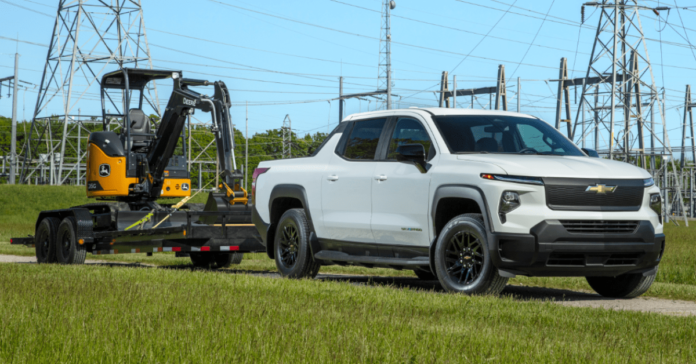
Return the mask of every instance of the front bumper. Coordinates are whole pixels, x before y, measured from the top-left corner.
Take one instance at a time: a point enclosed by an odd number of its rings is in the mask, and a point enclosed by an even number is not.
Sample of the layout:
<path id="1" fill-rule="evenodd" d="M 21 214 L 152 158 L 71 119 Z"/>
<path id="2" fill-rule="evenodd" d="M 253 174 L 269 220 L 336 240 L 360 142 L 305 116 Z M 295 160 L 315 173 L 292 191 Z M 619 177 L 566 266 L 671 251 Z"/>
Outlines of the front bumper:
<path id="1" fill-rule="evenodd" d="M 532 228 L 529 234 L 490 233 L 488 241 L 493 264 L 499 269 L 512 274 L 534 276 L 615 276 L 627 273 L 639 273 L 649 271 L 658 265 L 664 248 L 665 234 L 656 234 L 650 221 L 641 221 L 633 233 L 571 233 L 557 220 L 545 220 Z"/>

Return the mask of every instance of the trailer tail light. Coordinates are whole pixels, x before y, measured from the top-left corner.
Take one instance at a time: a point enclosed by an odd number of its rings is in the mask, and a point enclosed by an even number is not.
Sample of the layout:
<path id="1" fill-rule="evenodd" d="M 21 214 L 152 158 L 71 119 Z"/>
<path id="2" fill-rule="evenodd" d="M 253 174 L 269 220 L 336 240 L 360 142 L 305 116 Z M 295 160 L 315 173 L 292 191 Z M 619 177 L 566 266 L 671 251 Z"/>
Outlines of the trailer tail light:
<path id="1" fill-rule="evenodd" d="M 252 204 L 256 205 L 255 204 L 256 190 L 256 181 L 258 177 L 262 174 L 267 172 L 271 168 L 256 168 L 253 173 L 252 178 L 251 188 L 252 200 Z"/>

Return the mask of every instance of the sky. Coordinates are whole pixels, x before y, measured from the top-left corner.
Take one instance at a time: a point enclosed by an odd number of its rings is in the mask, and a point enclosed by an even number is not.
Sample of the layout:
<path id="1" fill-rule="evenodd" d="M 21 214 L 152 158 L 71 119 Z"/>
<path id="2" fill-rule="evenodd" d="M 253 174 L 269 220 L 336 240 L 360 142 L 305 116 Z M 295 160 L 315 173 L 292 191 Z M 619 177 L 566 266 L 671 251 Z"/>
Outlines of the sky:
<path id="1" fill-rule="evenodd" d="M 238 129 L 245 130 L 247 101 L 249 134 L 281 127 L 286 114 L 291 118 L 293 130 L 300 134 L 328 131 L 338 123 L 338 105 L 339 77 L 344 77 L 344 93 L 370 92 L 378 88 L 378 77 L 381 0 L 321 0 L 253 2 L 249 0 L 141 0 L 150 52 L 154 68 L 181 70 L 185 77 L 224 81 L 231 92 L 233 121 Z M 499 63 L 505 65 L 510 110 L 515 110 L 517 102 L 517 77 L 521 78 L 521 111 L 554 122 L 557 84 L 548 80 L 558 79 L 560 57 L 567 57 L 570 77 L 582 77 L 586 74 L 600 12 L 591 7 L 586 7 L 584 26 L 580 26 L 582 1 L 554 0 L 435 0 L 429 1 L 397 0 L 391 19 L 393 93 L 395 108 L 437 106 L 436 95 L 442 71 L 457 76 L 457 88 L 494 87 Z M 663 22 L 650 10 L 642 10 L 641 19 L 646 38 L 654 39 L 646 42 L 657 86 L 666 88 L 666 112 L 669 135 L 673 145 L 678 143 L 683 115 L 684 89 L 696 75 L 696 49 L 689 45 L 696 34 L 696 1 L 692 0 L 642 1 L 648 7 L 671 6 L 673 10 L 660 12 Z M 20 53 L 20 79 L 32 83 L 19 99 L 18 119 L 31 119 L 53 29 L 58 1 L 42 0 L 0 0 L 0 78 L 12 75 L 15 51 Z M 93 85 L 76 105 L 82 114 L 101 114 L 97 88 Z M 377 99 L 346 101 L 345 115 L 374 109 L 383 106 Z M 3 86 L 0 102 L 0 115 L 11 116 L 11 100 Z M 164 83 L 157 86 L 161 104 L 165 103 L 171 88 Z M 40 116 L 61 112 L 60 102 L 53 102 Z M 476 108 L 488 107 L 488 97 L 483 96 L 476 103 Z M 571 89 L 573 116 L 577 107 L 575 90 Z M 457 99 L 460 107 L 469 107 L 470 98 Z M 204 113 L 197 113 L 197 121 L 208 122 Z M 85 89 L 85 78 L 75 82 Z M 116 70 L 111 63 L 103 71 Z"/>

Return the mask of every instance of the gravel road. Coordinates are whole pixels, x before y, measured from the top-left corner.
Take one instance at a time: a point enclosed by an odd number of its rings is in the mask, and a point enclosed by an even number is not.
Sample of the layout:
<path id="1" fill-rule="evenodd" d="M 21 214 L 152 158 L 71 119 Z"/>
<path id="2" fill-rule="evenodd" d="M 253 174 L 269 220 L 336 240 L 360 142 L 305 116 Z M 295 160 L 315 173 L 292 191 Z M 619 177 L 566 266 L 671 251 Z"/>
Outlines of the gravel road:
<path id="1" fill-rule="evenodd" d="M 678 316 L 696 316 L 696 302 L 654 298 L 618 299 L 605 298 L 593 293 L 547 288 L 515 286 L 508 285 L 502 293 L 520 300 L 544 300 L 571 307 L 585 307 L 615 310 L 623 310 L 655 313 Z M 408 287 L 414 289 L 432 290 L 438 292 L 443 291 L 437 281 L 422 281 L 416 278 L 404 277 L 381 277 L 327 274 L 319 274 L 316 278 L 322 280 L 348 282 L 359 285 L 387 285 L 397 287 Z M 97 265 L 131 267 L 151 268 L 156 267 L 153 265 L 136 263 L 123 263 L 98 260 L 86 260 L 86 264 Z M 0 255 L 0 263 L 36 263 L 36 257 L 30 257 L 7 255 Z M 232 274 L 250 274 L 263 277 L 276 278 L 280 277 L 277 273 L 244 271 L 240 270 L 222 270 L 221 272 Z M 176 267 L 161 267 L 165 269 L 195 269 L 191 266 L 178 266 Z"/>

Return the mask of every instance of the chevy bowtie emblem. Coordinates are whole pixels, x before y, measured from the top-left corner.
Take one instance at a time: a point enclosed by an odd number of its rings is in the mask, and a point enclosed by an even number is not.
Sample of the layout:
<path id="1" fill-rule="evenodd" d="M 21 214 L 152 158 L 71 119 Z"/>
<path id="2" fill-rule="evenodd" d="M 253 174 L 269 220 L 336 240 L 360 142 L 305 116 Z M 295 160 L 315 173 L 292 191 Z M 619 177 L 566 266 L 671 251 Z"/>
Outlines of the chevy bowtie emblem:
<path id="1" fill-rule="evenodd" d="M 607 186 L 603 184 L 598 184 L 594 186 L 588 186 L 585 192 L 596 192 L 594 193 L 600 194 L 613 193 L 617 188 L 617 186 Z"/>

